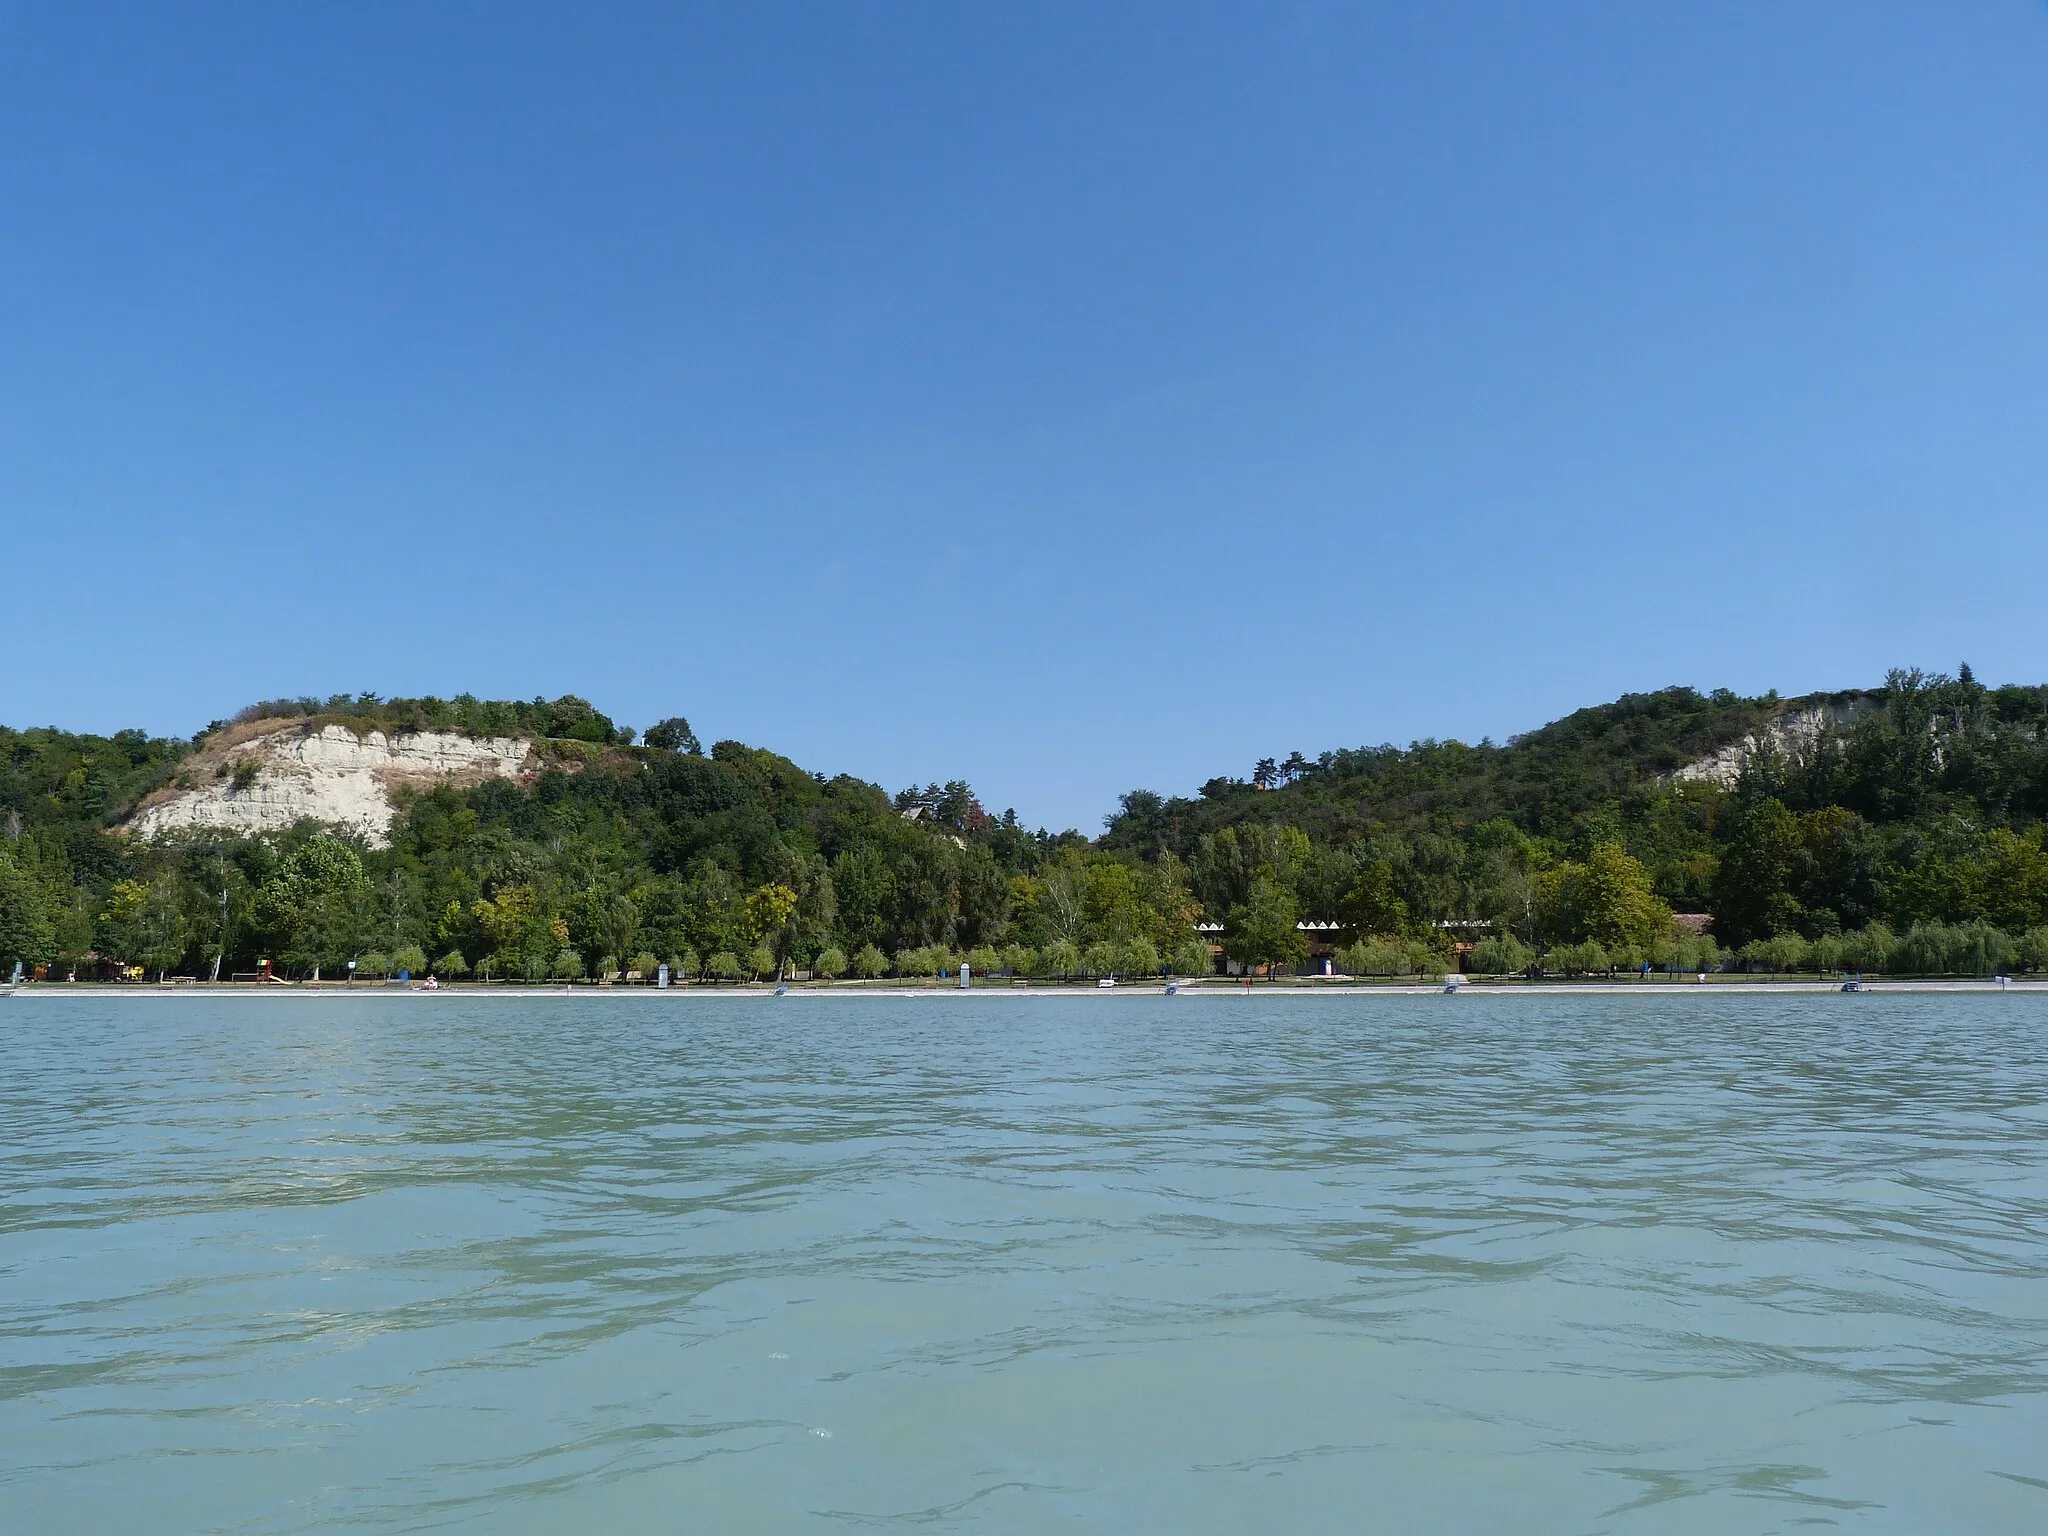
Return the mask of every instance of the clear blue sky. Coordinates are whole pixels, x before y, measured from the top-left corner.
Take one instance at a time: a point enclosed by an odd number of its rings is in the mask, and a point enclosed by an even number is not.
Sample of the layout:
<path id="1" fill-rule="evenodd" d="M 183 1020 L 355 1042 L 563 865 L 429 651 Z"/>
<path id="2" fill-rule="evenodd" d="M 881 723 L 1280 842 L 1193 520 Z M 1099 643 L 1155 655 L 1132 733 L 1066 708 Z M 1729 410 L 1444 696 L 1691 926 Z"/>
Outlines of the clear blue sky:
<path id="1" fill-rule="evenodd" d="M 961 776 L 1032 822 L 1093 828 L 1125 788 L 1183 792 L 1265 755 L 1424 736 L 1500 737 L 1621 692 L 1678 683 L 1790 692 L 1875 682 L 1889 664 L 1972 665 L 1986 680 L 2048 680 L 2048 8 L 2021 0 L 1644 3 L 1526 5 L 0 5 L 0 721 L 179 733 L 280 692 L 581 694 L 640 727 L 665 714 L 888 785 Z"/>

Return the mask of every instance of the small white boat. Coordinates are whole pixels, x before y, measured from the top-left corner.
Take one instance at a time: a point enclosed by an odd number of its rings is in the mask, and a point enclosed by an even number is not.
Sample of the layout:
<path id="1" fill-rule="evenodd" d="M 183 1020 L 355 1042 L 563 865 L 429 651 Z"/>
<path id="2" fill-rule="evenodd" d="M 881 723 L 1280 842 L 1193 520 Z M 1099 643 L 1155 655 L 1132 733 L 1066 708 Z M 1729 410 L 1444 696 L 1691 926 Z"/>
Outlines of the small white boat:
<path id="1" fill-rule="evenodd" d="M 1103 977 L 1098 979 L 1096 985 L 1098 989 L 1105 989 L 1114 988 L 1117 984 L 1116 980 L 1112 977 Z"/>

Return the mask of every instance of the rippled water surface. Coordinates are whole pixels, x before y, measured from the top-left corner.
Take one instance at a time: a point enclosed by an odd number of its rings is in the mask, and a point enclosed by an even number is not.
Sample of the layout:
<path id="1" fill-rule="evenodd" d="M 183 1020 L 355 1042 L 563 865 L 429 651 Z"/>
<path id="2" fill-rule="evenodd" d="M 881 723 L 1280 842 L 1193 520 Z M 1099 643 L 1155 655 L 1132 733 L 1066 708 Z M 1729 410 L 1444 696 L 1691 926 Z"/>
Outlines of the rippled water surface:
<path id="1" fill-rule="evenodd" d="M 19 1531 L 783 1531 L 871 1527 L 1037 1532 L 2048 1530 L 2048 998 L 2013 996 L 1704 996 L 1679 992 L 1617 997 L 1100 997 L 53 998 L 0 1000 L 0 1524 Z"/>

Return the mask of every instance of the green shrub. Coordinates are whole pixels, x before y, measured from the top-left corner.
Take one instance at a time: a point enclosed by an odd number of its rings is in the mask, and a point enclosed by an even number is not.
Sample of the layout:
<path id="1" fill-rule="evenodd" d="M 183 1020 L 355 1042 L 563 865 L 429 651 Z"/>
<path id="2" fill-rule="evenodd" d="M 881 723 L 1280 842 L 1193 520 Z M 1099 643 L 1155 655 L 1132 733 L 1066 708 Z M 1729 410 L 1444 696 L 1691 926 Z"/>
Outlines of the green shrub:
<path id="1" fill-rule="evenodd" d="M 2048 967 L 2048 926 L 2037 926 L 2028 930 L 2018 938 L 2015 946 L 2017 957 L 2030 969 L 2039 970 Z"/>
<path id="2" fill-rule="evenodd" d="M 1768 943 L 1769 956 L 1774 971 L 1782 973 L 1804 972 L 1815 968 L 1812 943 L 1797 932 L 1775 935 Z"/>
<path id="3" fill-rule="evenodd" d="M 437 976 L 457 978 L 467 975 L 469 971 L 469 966 L 460 951 L 452 950 L 434 962 L 433 971 Z"/>
<path id="4" fill-rule="evenodd" d="M 756 945 L 749 952 L 746 958 L 746 965 L 749 976 L 756 978 L 762 978 L 772 975 L 779 975 L 779 963 L 773 951 L 764 945 Z"/>
<path id="5" fill-rule="evenodd" d="M 1811 945 L 1797 933 L 1784 933 L 1765 939 L 1754 940 L 1742 947 L 1738 954 L 1740 960 L 1748 971 L 1780 974 L 1794 972 L 1807 968 L 1811 958 Z"/>
<path id="6" fill-rule="evenodd" d="M 389 958 L 381 952 L 369 951 L 357 957 L 357 974 L 365 977 L 372 976 L 384 977 L 393 973 Z"/>
<path id="7" fill-rule="evenodd" d="M 1066 978 L 1077 974 L 1082 968 L 1082 957 L 1078 947 L 1068 940 L 1056 940 L 1041 951 L 1038 957 L 1037 975 L 1049 978 L 1053 977 Z"/>
<path id="8" fill-rule="evenodd" d="M 1533 961 L 1533 953 L 1510 933 L 1483 939 L 1473 948 L 1470 963 L 1474 973 L 1489 975 L 1511 975 L 1525 972 Z"/>
<path id="9" fill-rule="evenodd" d="M 887 956 L 874 943 L 865 944 L 852 958 L 851 969 L 856 978 L 870 980 L 883 976 L 888 966 Z"/>
<path id="10" fill-rule="evenodd" d="M 828 946 L 815 957 L 811 967 L 814 975 L 826 979 L 837 979 L 848 971 L 849 959 L 842 949 L 836 946 Z"/>
<path id="11" fill-rule="evenodd" d="M 1417 976 L 1441 976 L 1446 968 L 1446 962 L 1440 945 L 1425 937 L 1414 937 L 1404 943 L 1404 971 Z"/>
<path id="12" fill-rule="evenodd" d="M 1960 929 L 1938 922 L 1920 922 L 1912 925 L 1895 946 L 1894 967 L 1907 974 L 1928 975 L 1949 974 L 1960 968 L 1961 951 L 1966 947 Z"/>
<path id="13" fill-rule="evenodd" d="M 423 976 L 427 969 L 427 958 L 423 950 L 417 945 L 406 945 L 394 951 L 389 959 L 390 973 L 395 974 L 403 972 L 416 977 Z"/>
<path id="14" fill-rule="evenodd" d="M 1405 941 L 1390 935 L 1371 935 L 1341 949 L 1335 957 L 1338 968 L 1347 974 L 1355 976 L 1400 976 L 1408 970 L 1409 951 Z"/>
<path id="15" fill-rule="evenodd" d="M 1208 943 L 1199 934 L 1186 933 L 1174 944 L 1167 960 L 1173 974 L 1190 977 L 1214 975 L 1214 960 Z"/>
<path id="16" fill-rule="evenodd" d="M 1953 974 L 1983 976 L 2010 969 L 2016 948 L 2009 936 L 1988 923 L 1956 924 L 1951 930 L 1950 970 Z"/>
<path id="17" fill-rule="evenodd" d="M 1630 943 L 1624 943 L 1608 948 L 1609 969 L 1624 972 L 1639 972 L 1648 959 L 1648 946 Z"/>
<path id="18" fill-rule="evenodd" d="M 1128 977 L 1150 977 L 1158 975 L 1160 968 L 1159 954 L 1152 942 L 1146 937 L 1138 936 L 1117 947 L 1118 974 Z"/>
<path id="19" fill-rule="evenodd" d="M 1723 952 L 1711 937 L 1682 932 L 1662 941 L 1653 948 L 1653 963 L 1668 966 L 1677 971 L 1703 972 L 1717 969 L 1723 962 Z"/>
<path id="20" fill-rule="evenodd" d="M 555 954 L 549 973 L 550 979 L 581 979 L 586 973 L 581 953 L 565 946 Z"/>
<path id="21" fill-rule="evenodd" d="M 1973 976 L 1987 976 L 2006 973 L 2014 969 L 2017 958 L 2017 947 L 2012 937 L 2001 929 L 1986 921 L 1953 926 L 1950 959 L 1950 973 Z"/>
<path id="22" fill-rule="evenodd" d="M 1595 940 L 1589 939 L 1580 943 L 1560 947 L 1552 952 L 1551 959 L 1553 966 L 1567 976 L 1578 975 L 1593 975 L 1610 970 L 1610 960 L 1605 947 Z"/>
<path id="23" fill-rule="evenodd" d="M 1987 922 L 1976 925 L 1978 932 L 1978 948 L 1975 975 L 2005 974 L 2015 969 L 2018 956 L 2016 943 L 2011 935 Z"/>
<path id="24" fill-rule="evenodd" d="M 643 952 L 634 956 L 629 969 L 643 979 L 651 979 L 656 975 L 660 962 L 653 953 Z"/>

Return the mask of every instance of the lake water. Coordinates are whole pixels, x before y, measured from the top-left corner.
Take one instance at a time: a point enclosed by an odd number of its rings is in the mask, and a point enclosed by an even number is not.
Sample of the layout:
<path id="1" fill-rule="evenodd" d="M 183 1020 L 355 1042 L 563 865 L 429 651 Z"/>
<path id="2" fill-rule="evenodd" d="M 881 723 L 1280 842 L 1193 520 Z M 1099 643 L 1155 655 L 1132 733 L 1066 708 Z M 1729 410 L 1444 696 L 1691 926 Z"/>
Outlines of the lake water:
<path id="1" fill-rule="evenodd" d="M 1095 997 L 56 998 L 0 1000 L 0 1525 L 24 1532 L 1055 1530 L 1513 1532 L 2015 1531 L 2048 1529 L 2048 1007 L 2037 996 L 1713 995 L 1651 989 L 1639 996 L 1209 998 Z"/>

